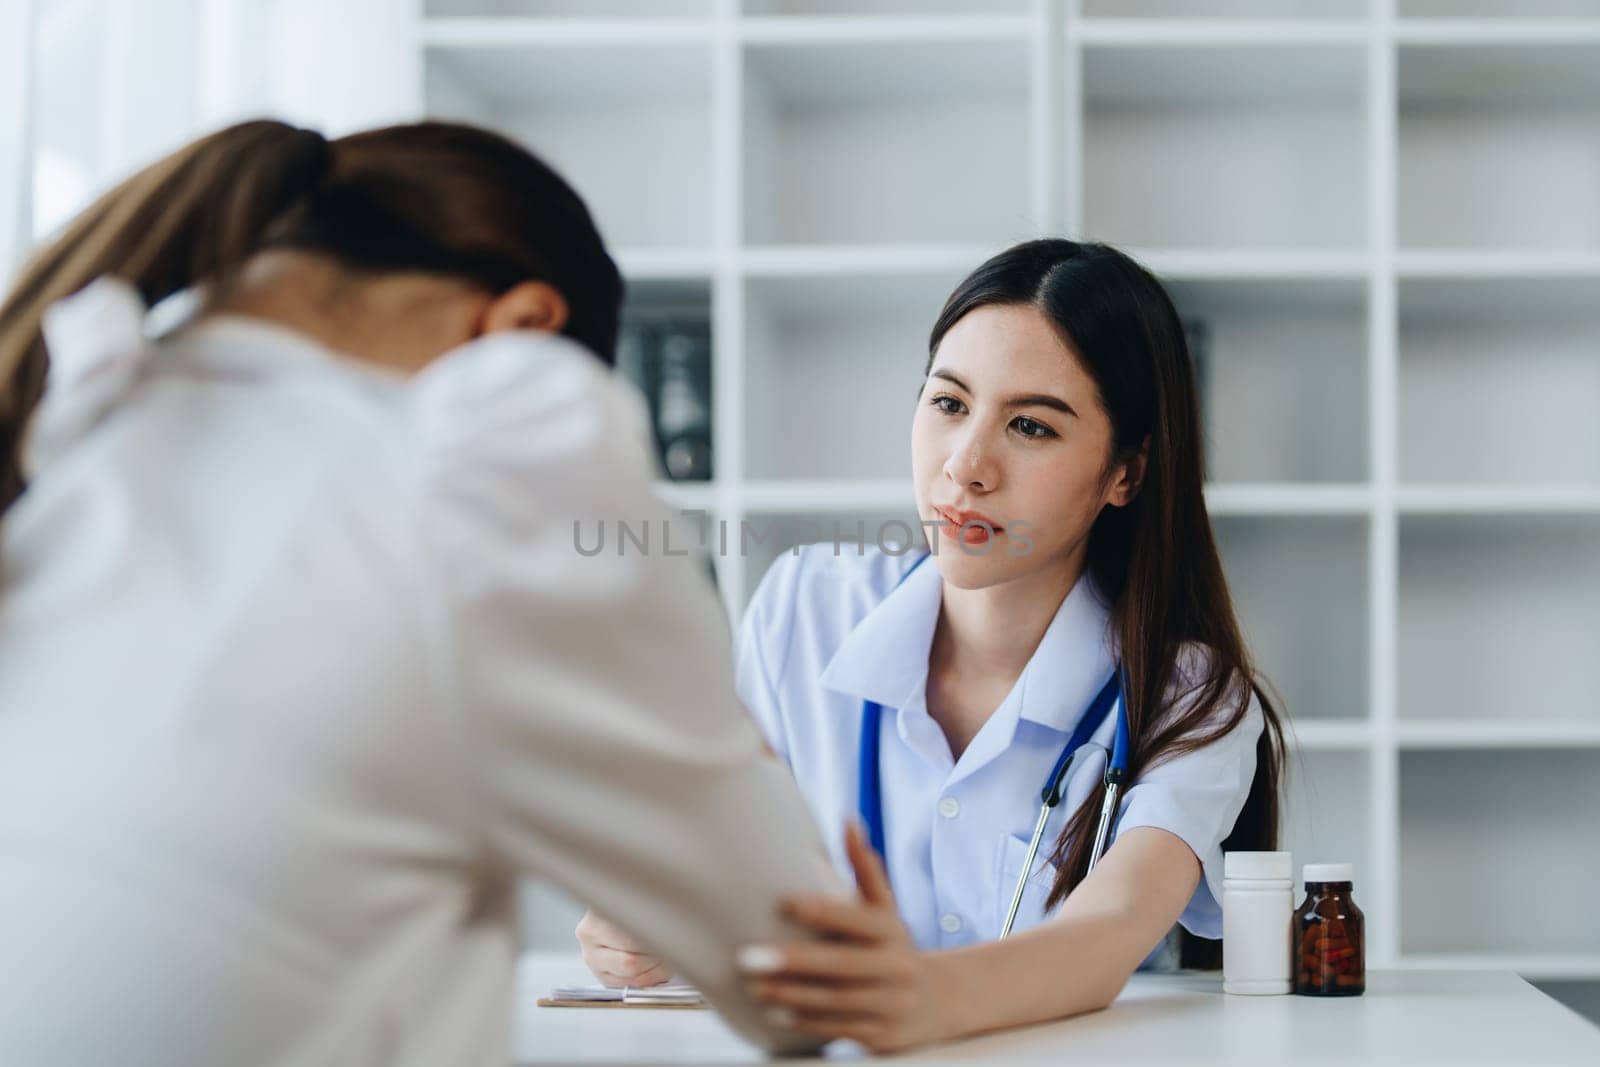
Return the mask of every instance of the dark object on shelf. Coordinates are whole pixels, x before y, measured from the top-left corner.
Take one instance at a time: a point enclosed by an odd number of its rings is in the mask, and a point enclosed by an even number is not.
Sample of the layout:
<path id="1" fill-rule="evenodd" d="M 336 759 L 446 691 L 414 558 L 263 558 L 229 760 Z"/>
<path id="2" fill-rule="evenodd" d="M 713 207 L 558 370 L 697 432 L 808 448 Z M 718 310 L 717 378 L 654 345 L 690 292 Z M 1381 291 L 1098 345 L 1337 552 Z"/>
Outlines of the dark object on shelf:
<path id="1" fill-rule="evenodd" d="M 662 462 L 668 477 L 676 481 L 706 481 L 712 477 L 710 339 L 706 324 L 675 321 L 666 325 L 657 336 L 660 371 L 656 416 Z"/>
<path id="2" fill-rule="evenodd" d="M 617 373 L 632 383 L 645 398 L 654 423 L 654 398 L 656 391 L 654 359 L 651 349 L 652 343 L 647 326 L 637 320 L 625 319 L 622 323 L 617 342 L 615 364 Z"/>
<path id="3" fill-rule="evenodd" d="M 675 481 L 709 481 L 713 474 L 711 348 L 709 322 L 702 316 L 689 313 L 648 312 L 625 320 L 618 342 L 617 370 L 639 388 L 646 398 L 652 417 L 659 465 L 665 476 Z"/>
<path id="4" fill-rule="evenodd" d="M 1314 996 L 1352 996 L 1364 993 L 1364 915 L 1352 900 L 1352 885 L 1348 864 L 1307 865 L 1305 876 L 1306 899 L 1295 913 L 1292 924 L 1294 991 L 1299 994 Z"/>

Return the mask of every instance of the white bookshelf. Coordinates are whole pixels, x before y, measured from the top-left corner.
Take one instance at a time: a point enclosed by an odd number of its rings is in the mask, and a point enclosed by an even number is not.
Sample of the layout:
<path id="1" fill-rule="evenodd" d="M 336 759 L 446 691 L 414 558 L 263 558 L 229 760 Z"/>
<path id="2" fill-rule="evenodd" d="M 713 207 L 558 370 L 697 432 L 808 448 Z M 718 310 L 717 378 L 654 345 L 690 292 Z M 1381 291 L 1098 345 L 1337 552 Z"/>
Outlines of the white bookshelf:
<path id="1" fill-rule="evenodd" d="M 1600 913 L 1584 905 L 1600 871 L 1600 840 L 1588 824 L 1600 780 L 1600 108 L 1600 0 L 793 0 L 418 0 L 416 112 L 484 121 L 525 139 L 583 190 L 642 302 L 694 295 L 713 321 L 716 482 L 661 486 L 666 500 L 726 522 L 735 548 L 741 523 L 911 519 L 907 431 L 932 319 L 954 282 L 989 254 L 1022 237 L 1058 232 L 1118 242 L 1167 280 L 1182 310 L 1209 323 L 1206 411 L 1209 504 L 1246 632 L 1294 719 L 1285 837 L 1299 860 L 1354 860 L 1374 966 L 1505 967 L 1567 984 L 1600 981 Z M 734 621 L 778 545 L 717 560 L 720 593 Z M 571 924 L 560 908 L 543 930 L 564 945 Z"/>

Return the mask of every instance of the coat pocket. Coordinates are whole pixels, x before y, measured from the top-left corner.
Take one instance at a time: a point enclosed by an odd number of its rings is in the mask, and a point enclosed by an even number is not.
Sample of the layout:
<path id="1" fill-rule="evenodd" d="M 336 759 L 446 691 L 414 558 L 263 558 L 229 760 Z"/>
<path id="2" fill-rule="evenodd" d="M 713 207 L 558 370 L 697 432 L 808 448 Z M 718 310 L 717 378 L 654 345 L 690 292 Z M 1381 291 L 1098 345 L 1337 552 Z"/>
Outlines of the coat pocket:
<path id="1" fill-rule="evenodd" d="M 1056 879 L 1057 869 L 1048 859 L 1055 840 L 1048 833 L 1042 840 L 1023 889 L 1012 932 L 1016 933 L 1033 926 L 1044 920 L 1044 904 Z M 992 936 L 998 938 L 1013 900 L 1027 854 L 1030 838 L 1007 834 L 1002 838 L 999 882 L 996 891 L 997 904 Z"/>

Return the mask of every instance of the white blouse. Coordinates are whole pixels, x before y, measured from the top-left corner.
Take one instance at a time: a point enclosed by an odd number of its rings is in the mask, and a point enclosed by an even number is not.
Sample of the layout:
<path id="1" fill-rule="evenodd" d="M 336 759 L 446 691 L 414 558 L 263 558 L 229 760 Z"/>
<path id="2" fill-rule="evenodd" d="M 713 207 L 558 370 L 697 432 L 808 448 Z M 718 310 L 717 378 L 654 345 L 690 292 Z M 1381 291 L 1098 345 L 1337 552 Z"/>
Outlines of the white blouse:
<path id="1" fill-rule="evenodd" d="M 709 994 L 745 1034 L 777 1048 L 808 1044 L 774 1030 L 740 990 L 732 960 L 737 944 L 779 936 L 773 904 L 778 893 L 839 887 L 785 767 L 768 756 L 734 696 L 727 630 L 693 558 L 578 553 L 575 522 L 658 521 L 642 401 L 578 346 L 546 335 L 496 335 L 462 346 L 410 379 L 367 368 L 282 329 L 244 317 L 210 319 L 159 343 L 143 337 L 145 309 L 129 285 L 104 279 L 53 309 L 46 322 L 52 377 L 29 443 L 33 481 L 0 530 L 0 1064 L 58 1064 L 503 1064 L 506 1054 L 512 954 L 511 887 L 518 871 L 544 875 L 636 931 Z"/>

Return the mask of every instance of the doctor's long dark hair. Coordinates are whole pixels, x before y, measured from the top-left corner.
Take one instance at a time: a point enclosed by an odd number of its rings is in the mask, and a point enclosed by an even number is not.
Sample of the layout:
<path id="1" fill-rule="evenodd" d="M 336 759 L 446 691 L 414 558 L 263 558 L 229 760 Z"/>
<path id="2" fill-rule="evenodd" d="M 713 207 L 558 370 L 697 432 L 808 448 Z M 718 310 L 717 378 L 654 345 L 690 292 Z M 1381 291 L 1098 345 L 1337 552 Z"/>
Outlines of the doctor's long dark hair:
<path id="1" fill-rule="evenodd" d="M 1283 748 L 1281 720 L 1251 662 L 1238 626 L 1203 496 L 1203 463 L 1198 402 L 1192 365 L 1178 314 L 1160 282 L 1130 258 L 1106 245 L 1047 238 L 1015 246 L 982 264 L 950 295 L 931 333 L 927 370 L 944 335 L 966 314 L 985 305 L 1027 305 L 1046 314 L 1094 381 L 1113 430 L 1113 464 L 1130 460 L 1148 437 L 1148 466 L 1137 496 L 1125 507 L 1106 506 L 1089 533 L 1086 569 L 1112 603 L 1111 622 L 1123 652 L 1131 743 L 1127 781 L 1133 782 L 1148 768 L 1204 746 L 1235 728 L 1246 712 L 1245 683 L 1255 691 L 1266 723 L 1257 745 L 1256 773 L 1246 802 L 1223 846 L 1224 850 L 1274 850 L 1277 845 Z M 1083 879 L 1104 793 L 1103 781 L 1068 819 L 1051 856 L 1059 871 L 1047 905 L 1059 904 Z M 1180 961 L 1185 967 L 1219 967 L 1221 943 L 1180 932 Z M 1179 665 L 1180 648 L 1191 641 L 1207 651 L 1206 677 L 1186 677 Z"/>
<path id="2" fill-rule="evenodd" d="M 256 252 L 277 248 L 324 254 L 357 273 L 426 272 L 462 279 L 499 294 L 524 281 L 544 281 L 560 291 L 569 306 L 564 333 L 611 363 L 624 286 L 582 199 L 557 173 L 521 146 L 489 131 L 452 123 L 426 122 L 366 131 L 330 141 L 318 133 L 272 120 L 240 123 L 199 139 L 140 171 L 96 201 L 26 264 L 0 306 L 0 514 L 25 488 L 19 454 L 28 420 L 43 391 L 48 363 L 40 328 L 46 308 L 105 274 L 131 282 L 149 305 L 203 282 L 219 293 Z"/>

